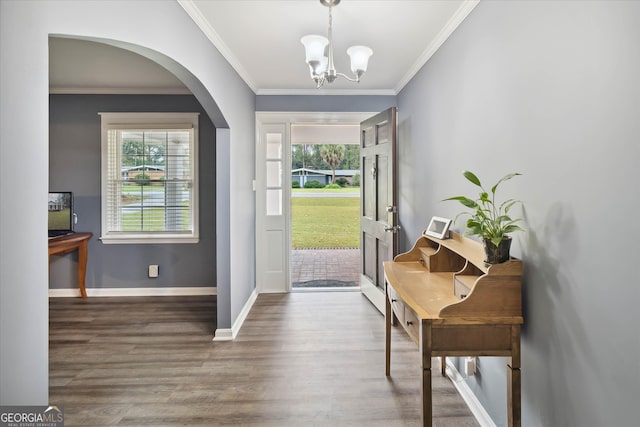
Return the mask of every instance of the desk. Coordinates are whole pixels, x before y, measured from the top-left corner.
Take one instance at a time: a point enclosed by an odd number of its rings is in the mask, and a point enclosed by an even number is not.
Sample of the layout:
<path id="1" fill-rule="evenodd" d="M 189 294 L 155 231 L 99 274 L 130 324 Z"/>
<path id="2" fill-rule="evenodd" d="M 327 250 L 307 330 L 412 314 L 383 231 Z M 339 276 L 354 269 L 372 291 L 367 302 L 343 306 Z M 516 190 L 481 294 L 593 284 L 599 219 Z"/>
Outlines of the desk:
<path id="1" fill-rule="evenodd" d="M 92 233 L 88 232 L 84 232 L 80 233 L 74 233 L 49 239 L 48 244 L 49 262 L 52 255 L 61 255 L 78 250 L 78 276 L 79 288 L 83 299 L 87 298 L 85 286 L 85 281 L 88 251 L 88 240 L 92 237 Z"/>
<path id="2" fill-rule="evenodd" d="M 501 264 L 485 265 L 482 244 L 452 232 L 452 239 L 442 240 L 423 235 L 416 242 L 411 251 L 396 256 L 394 260 L 384 263 L 386 301 L 385 323 L 386 353 L 386 375 L 390 377 L 390 337 L 392 323 L 399 322 L 420 349 L 422 373 L 422 417 L 424 426 L 432 426 L 431 358 L 440 356 L 442 360 L 442 372 L 444 376 L 445 356 L 498 356 L 507 357 L 507 406 L 509 427 L 521 425 L 520 393 L 520 329 L 523 322 L 521 307 L 521 286 L 522 264 L 520 260 L 513 259 Z"/>

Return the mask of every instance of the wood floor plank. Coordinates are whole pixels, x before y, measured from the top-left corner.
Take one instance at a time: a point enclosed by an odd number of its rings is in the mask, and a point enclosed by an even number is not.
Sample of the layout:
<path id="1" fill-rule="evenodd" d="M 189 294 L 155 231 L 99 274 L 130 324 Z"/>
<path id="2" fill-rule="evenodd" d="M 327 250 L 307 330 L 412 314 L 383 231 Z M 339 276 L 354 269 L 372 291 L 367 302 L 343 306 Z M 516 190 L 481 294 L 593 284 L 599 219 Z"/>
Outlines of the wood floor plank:
<path id="1" fill-rule="evenodd" d="M 65 407 L 65 426 L 173 426 L 177 425 L 202 426 L 232 425 L 255 426 L 418 426 L 420 422 L 420 396 L 419 355 L 413 342 L 400 330 L 393 330 L 392 378 L 384 376 L 384 319 L 360 293 L 322 292 L 267 295 L 259 295 L 235 342 L 212 342 L 216 318 L 215 297 L 145 297 L 72 299 L 60 298 L 50 300 L 50 402 Z M 478 425 L 448 379 L 433 375 L 434 426 L 469 427 Z M 434 372 L 440 371 L 434 358 Z"/>

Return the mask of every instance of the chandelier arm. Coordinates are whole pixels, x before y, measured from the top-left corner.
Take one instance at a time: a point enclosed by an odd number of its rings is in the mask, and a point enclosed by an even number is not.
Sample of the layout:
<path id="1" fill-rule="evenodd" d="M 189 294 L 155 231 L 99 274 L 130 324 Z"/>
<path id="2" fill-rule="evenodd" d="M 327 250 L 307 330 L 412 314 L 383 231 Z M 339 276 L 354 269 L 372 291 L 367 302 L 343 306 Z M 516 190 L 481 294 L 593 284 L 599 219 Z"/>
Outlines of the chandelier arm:
<path id="1" fill-rule="evenodd" d="M 339 76 L 340 76 L 352 82 L 356 82 L 357 83 L 360 81 L 359 76 L 357 76 L 354 78 L 348 76 L 343 73 L 337 72 L 336 75 Z"/>

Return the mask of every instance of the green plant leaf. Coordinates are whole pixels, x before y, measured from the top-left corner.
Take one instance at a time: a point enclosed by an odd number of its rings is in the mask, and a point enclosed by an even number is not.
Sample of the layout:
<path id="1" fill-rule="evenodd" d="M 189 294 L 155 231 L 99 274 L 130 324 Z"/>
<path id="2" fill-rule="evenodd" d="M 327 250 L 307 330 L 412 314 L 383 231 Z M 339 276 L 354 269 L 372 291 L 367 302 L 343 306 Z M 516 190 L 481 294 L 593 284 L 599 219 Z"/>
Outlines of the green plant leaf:
<path id="1" fill-rule="evenodd" d="M 472 215 L 468 212 L 459 212 L 461 213 L 457 214 L 453 221 L 455 223 L 456 223 L 459 217 L 463 215 Z"/>
<path id="2" fill-rule="evenodd" d="M 494 195 L 497 188 L 501 183 L 514 177 L 514 176 L 518 176 L 523 174 L 517 173 L 511 173 L 509 174 L 508 174 L 502 178 L 491 188 L 491 191 Z"/>
<path id="3" fill-rule="evenodd" d="M 519 200 L 511 199 L 509 199 L 501 204 L 500 209 L 507 213 L 512 206 L 520 202 Z"/>
<path id="4" fill-rule="evenodd" d="M 447 201 L 452 200 L 458 201 L 468 208 L 474 209 L 478 207 L 477 203 L 474 201 L 464 196 L 456 196 L 454 197 L 448 198 L 443 200 L 443 201 Z"/>
<path id="5" fill-rule="evenodd" d="M 517 231 L 524 231 L 521 227 L 512 224 L 505 227 L 504 232 L 506 234 Z"/>
<path id="6" fill-rule="evenodd" d="M 468 180 L 479 187 L 482 187 L 480 181 L 476 175 L 469 171 L 464 171 L 463 174 L 467 180 Z"/>
<path id="7" fill-rule="evenodd" d="M 471 235 L 477 235 L 482 236 L 482 227 L 480 223 L 471 219 L 470 218 L 467 222 L 467 230 L 466 234 Z"/>
<path id="8" fill-rule="evenodd" d="M 503 236 L 496 236 L 491 238 L 491 242 L 497 247 L 498 247 L 500 243 L 503 239 Z"/>
<path id="9" fill-rule="evenodd" d="M 471 218 L 467 220 L 467 226 L 474 227 L 476 227 L 480 225 L 480 222 L 472 218 Z"/>

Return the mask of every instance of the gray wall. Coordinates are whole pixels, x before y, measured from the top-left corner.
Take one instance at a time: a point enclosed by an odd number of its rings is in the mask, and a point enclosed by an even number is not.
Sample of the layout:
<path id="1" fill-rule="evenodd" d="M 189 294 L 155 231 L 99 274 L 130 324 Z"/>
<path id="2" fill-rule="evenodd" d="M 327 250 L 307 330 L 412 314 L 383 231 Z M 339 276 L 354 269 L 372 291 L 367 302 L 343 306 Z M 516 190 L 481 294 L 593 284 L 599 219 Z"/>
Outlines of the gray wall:
<path id="1" fill-rule="evenodd" d="M 501 187 L 502 196 L 523 199 L 526 233 L 514 234 L 514 255 L 524 259 L 524 323 L 522 341 L 523 426 L 636 426 L 640 415 L 637 402 L 640 379 L 640 335 L 637 331 L 639 292 L 637 266 L 639 224 L 635 217 L 640 207 L 636 177 L 640 150 L 640 86 L 637 79 L 640 74 L 640 2 L 614 1 L 503 2 L 483 0 L 419 73 L 399 94 L 399 209 L 404 249 L 408 249 L 433 214 L 452 218 L 461 210 L 457 204 L 440 201 L 448 196 L 470 193 L 475 188 L 460 175 L 465 168 L 477 172 L 488 188 L 509 171 L 524 173 Z M 503 359 L 480 358 L 478 376 L 467 381 L 498 425 L 505 425 L 506 372 Z"/>
<path id="2" fill-rule="evenodd" d="M 179 3 L 172 1 L 153 2 L 153 19 L 149 19 L 149 2 L 145 0 L 74 2 L 51 0 L 47 1 L 0 1 L 0 156 L 0 206 L 12 206 L 19 200 L 21 210 L 2 209 L 0 216 L 0 404 L 32 404 L 43 405 L 48 403 L 48 272 L 45 204 L 49 185 L 49 138 L 48 37 L 52 35 L 86 38 L 134 51 L 159 63 L 180 78 L 204 107 L 216 128 L 216 216 L 217 328 L 230 328 L 255 288 L 255 205 L 252 187 L 253 174 L 247 172 L 246 166 L 255 164 L 255 95 L 186 13 Z"/>
<path id="3" fill-rule="evenodd" d="M 208 116 L 196 99 L 189 95 L 148 96 L 134 95 L 50 95 L 49 156 L 49 186 L 51 191 L 74 191 L 75 212 L 78 216 L 77 231 L 91 231 L 95 236 L 89 241 L 89 255 L 86 284 L 87 288 L 212 286 L 216 284 L 215 221 L 215 130 Z M 99 112 L 199 112 L 199 207 L 200 241 L 196 244 L 103 245 L 98 239 L 101 233 L 101 124 Z M 49 288 L 77 288 L 77 254 L 52 258 Z M 161 275 L 157 278 L 147 278 L 147 268 L 148 264 L 159 264 Z"/>

